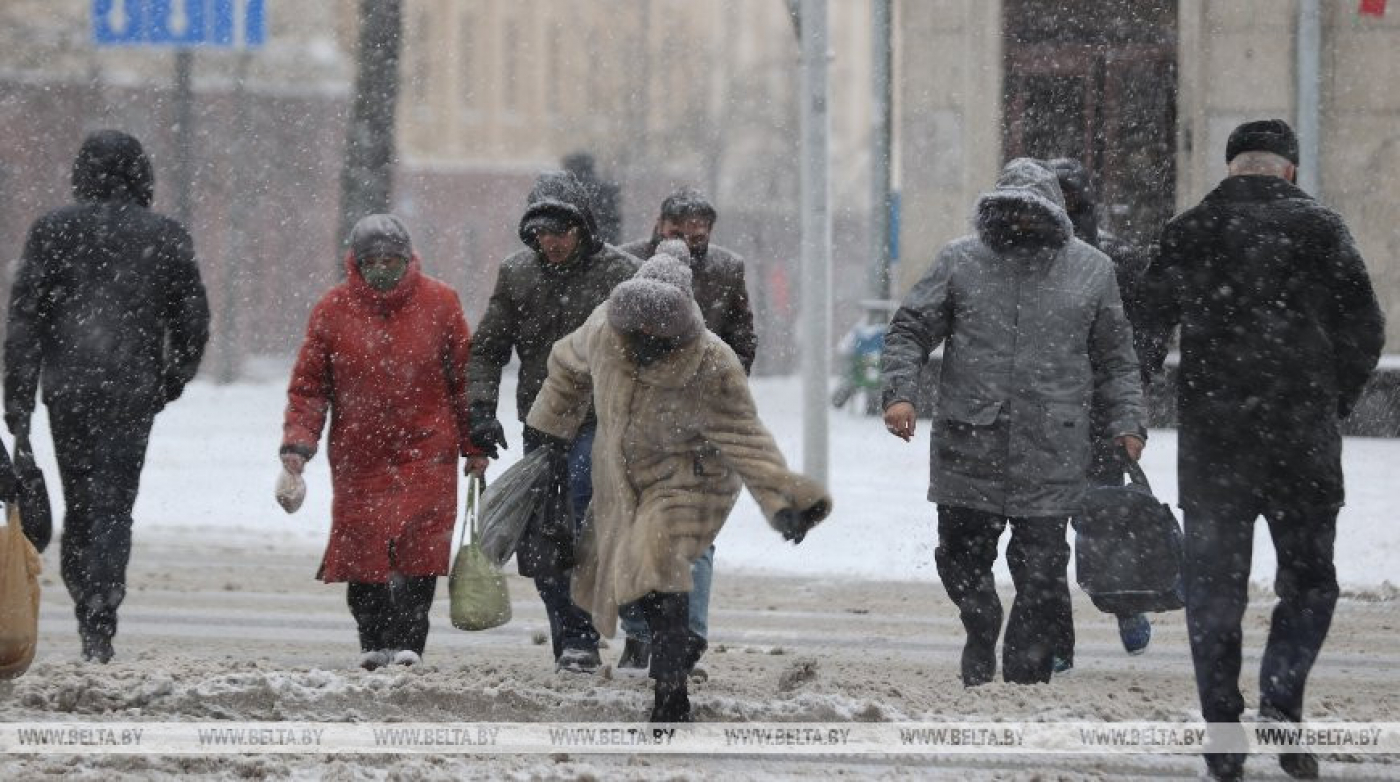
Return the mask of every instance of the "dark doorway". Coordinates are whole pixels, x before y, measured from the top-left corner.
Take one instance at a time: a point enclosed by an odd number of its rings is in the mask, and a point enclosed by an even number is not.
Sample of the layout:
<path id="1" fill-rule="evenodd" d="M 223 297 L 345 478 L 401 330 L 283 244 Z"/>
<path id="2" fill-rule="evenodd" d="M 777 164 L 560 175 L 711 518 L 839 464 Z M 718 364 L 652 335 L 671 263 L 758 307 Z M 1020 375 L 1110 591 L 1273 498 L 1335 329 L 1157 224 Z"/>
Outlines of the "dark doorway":
<path id="1" fill-rule="evenodd" d="M 1005 54 L 1003 147 L 1006 157 L 1077 158 L 1096 175 L 1101 206 L 1101 226 L 1134 243 L 1150 243 L 1175 209 L 1175 133 L 1177 85 L 1177 0 L 1003 0 Z"/>

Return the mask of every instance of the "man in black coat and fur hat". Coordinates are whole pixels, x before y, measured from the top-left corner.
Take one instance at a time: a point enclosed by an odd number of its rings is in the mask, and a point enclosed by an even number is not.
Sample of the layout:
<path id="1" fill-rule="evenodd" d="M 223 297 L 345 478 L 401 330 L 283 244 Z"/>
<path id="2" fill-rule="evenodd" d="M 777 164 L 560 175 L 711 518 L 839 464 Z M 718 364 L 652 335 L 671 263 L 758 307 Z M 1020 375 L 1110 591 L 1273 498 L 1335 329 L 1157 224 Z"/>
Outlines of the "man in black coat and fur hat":
<path id="1" fill-rule="evenodd" d="M 131 548 L 132 515 L 150 432 L 156 414 L 178 397 L 197 371 L 209 336 L 209 310 L 190 236 L 179 222 L 151 211 L 154 181 L 151 164 L 137 139 L 121 131 L 103 130 L 86 137 L 72 167 L 75 203 L 44 215 L 31 226 L 12 290 L 5 343 L 4 390 L 5 418 L 19 453 L 30 453 L 30 420 L 41 380 L 56 452 L 66 506 L 61 547 L 61 575 L 75 603 L 84 659 L 104 663 L 110 661 Z"/>
<path id="2" fill-rule="evenodd" d="M 1162 231 L 1159 255 L 1144 280 L 1140 337 L 1147 367 L 1160 370 L 1171 332 L 1180 326 L 1179 427 L 1179 499 L 1184 512 L 1186 615 L 1203 717 L 1209 723 L 1237 723 L 1245 706 L 1238 684 L 1241 661 L 1241 622 L 1247 603 L 1254 520 L 1265 517 L 1277 553 L 1276 606 L 1261 663 L 1259 715 L 1273 722 L 1301 721 L 1306 680 L 1327 634 L 1338 594 L 1333 558 L 1337 515 L 1343 500 L 1340 421 L 1350 414 L 1377 362 L 1384 339 L 1383 318 L 1362 259 L 1341 217 L 1295 186 L 1299 156 L 1296 136 L 1282 119 L 1243 123 L 1229 137 L 1225 154 L 1229 175 L 1196 206 L 1171 220 Z M 1220 780 L 1242 776 L 1244 754 L 1217 751 L 1206 755 L 1209 773 Z M 1309 753 L 1279 754 L 1282 769 L 1297 778 L 1316 778 L 1318 761 Z"/>

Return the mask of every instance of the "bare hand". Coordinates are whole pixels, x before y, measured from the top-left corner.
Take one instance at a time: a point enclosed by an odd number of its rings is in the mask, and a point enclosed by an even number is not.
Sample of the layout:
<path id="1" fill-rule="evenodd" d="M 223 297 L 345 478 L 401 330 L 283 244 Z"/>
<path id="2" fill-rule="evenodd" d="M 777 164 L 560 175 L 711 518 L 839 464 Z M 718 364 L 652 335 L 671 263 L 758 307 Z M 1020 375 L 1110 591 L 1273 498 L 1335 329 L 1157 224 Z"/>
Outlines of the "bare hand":
<path id="1" fill-rule="evenodd" d="M 479 478 L 484 478 L 490 463 L 490 458 L 483 455 L 467 456 L 464 469 L 464 475 L 470 476 L 474 475 Z"/>
<path id="2" fill-rule="evenodd" d="M 1145 442 L 1139 437 L 1132 435 L 1123 435 L 1114 439 L 1115 444 L 1124 449 L 1131 460 L 1135 462 L 1140 461 L 1141 456 L 1145 446 Z"/>
<path id="3" fill-rule="evenodd" d="M 281 462 L 285 470 L 293 475 L 302 475 L 306 462 L 306 458 L 299 454 L 289 452 L 281 454 Z"/>
<path id="4" fill-rule="evenodd" d="M 906 441 L 911 440 L 915 433 L 916 413 L 914 406 L 910 403 L 901 401 L 892 404 L 884 411 L 884 420 L 887 430 L 892 434 Z"/>

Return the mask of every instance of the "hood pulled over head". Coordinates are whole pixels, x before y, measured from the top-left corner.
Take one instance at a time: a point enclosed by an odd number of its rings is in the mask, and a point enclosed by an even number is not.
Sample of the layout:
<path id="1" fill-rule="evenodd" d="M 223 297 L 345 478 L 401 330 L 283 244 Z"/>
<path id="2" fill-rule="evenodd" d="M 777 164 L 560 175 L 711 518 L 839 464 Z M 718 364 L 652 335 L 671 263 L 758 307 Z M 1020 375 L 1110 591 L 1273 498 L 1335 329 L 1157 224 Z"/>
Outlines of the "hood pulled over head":
<path id="1" fill-rule="evenodd" d="M 407 228 L 399 218 L 391 214 L 371 214 L 360 219 L 352 229 L 350 237 L 350 248 L 357 260 L 372 257 L 387 257 L 407 259 L 412 256 L 413 250 L 410 236 Z"/>
<path id="2" fill-rule="evenodd" d="M 979 238 L 995 252 L 1027 255 L 1061 247 L 1074 236 L 1074 226 L 1065 208 L 1065 202 L 1056 174 L 1040 161 L 1029 158 L 1016 158 L 1006 164 L 993 190 L 982 195 L 976 203 L 974 221 Z"/>
<path id="3" fill-rule="evenodd" d="M 77 201 L 92 202 L 122 201 L 135 203 L 143 207 L 149 207 L 153 201 L 154 177 L 152 166 L 139 141 L 129 134 L 115 130 L 101 130 L 86 136 L 72 166 L 72 190 Z"/>
<path id="4" fill-rule="evenodd" d="M 557 232 L 576 226 L 582 231 L 580 250 L 582 255 L 590 255 L 601 249 L 602 243 L 598 238 L 598 229 L 586 189 L 573 174 L 566 171 L 546 171 L 539 176 L 527 199 L 527 207 L 519 222 L 518 234 L 523 243 L 538 252 L 539 248 L 536 233 L 541 230 Z"/>

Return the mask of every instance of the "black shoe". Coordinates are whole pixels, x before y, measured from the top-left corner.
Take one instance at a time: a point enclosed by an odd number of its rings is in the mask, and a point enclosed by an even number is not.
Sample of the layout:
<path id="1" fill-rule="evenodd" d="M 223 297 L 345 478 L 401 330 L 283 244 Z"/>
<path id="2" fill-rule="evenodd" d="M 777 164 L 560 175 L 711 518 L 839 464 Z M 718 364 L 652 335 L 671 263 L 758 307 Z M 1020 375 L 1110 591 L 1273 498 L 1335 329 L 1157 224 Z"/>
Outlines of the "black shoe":
<path id="1" fill-rule="evenodd" d="M 682 677 L 678 679 L 656 679 L 654 692 L 655 698 L 650 720 L 654 723 L 690 723 L 692 719 L 686 679 Z"/>
<path id="2" fill-rule="evenodd" d="M 1216 753 L 1205 755 L 1209 779 L 1219 782 L 1240 782 L 1243 778 L 1243 772 L 1245 756 L 1238 754 Z"/>
<path id="3" fill-rule="evenodd" d="M 1280 768 L 1291 777 L 1297 779 L 1318 779 L 1320 774 L 1319 762 L 1316 755 L 1310 752 L 1280 753 L 1279 758 Z"/>
<path id="4" fill-rule="evenodd" d="M 591 648 L 565 649 L 559 657 L 556 663 L 556 671 L 591 674 L 596 672 L 601 666 L 601 660 L 597 647 Z"/>
<path id="5" fill-rule="evenodd" d="M 1320 774 L 1319 762 L 1315 754 L 1305 751 L 1288 753 L 1279 753 L 1278 758 L 1280 768 L 1291 777 L 1297 779 L 1318 779 Z M 1296 721 L 1285 715 L 1278 709 L 1269 705 L 1261 705 L 1259 712 L 1259 719 L 1266 722 L 1285 723 L 1296 723 Z"/>
<path id="6" fill-rule="evenodd" d="M 82 657 L 84 661 L 106 664 L 114 657 L 112 638 L 104 634 L 97 633 L 81 634 L 82 650 Z"/>
<path id="7" fill-rule="evenodd" d="M 646 673 L 650 665 L 651 649 L 650 643 L 627 637 L 622 653 L 617 664 L 617 669 L 619 673 L 638 675 Z"/>

